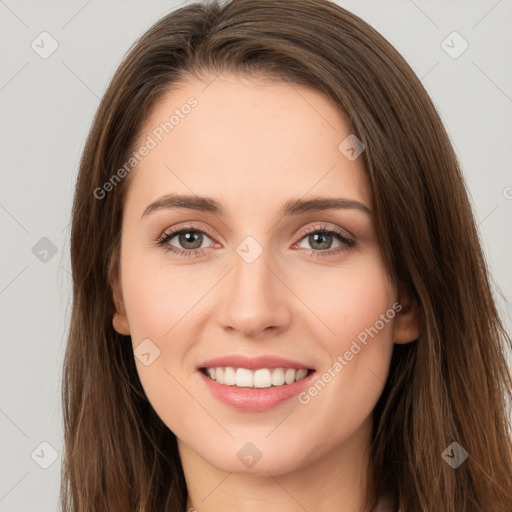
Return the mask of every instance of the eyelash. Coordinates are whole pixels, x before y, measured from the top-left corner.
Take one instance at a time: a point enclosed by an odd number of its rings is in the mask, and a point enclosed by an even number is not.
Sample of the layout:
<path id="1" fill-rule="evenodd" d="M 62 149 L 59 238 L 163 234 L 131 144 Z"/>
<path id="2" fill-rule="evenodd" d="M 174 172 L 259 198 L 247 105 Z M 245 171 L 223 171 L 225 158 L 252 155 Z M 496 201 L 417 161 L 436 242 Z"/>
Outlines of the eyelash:
<path id="1" fill-rule="evenodd" d="M 308 228 L 301 232 L 299 240 L 294 246 L 299 244 L 305 237 L 312 233 L 317 233 L 333 235 L 343 244 L 335 249 L 322 250 L 305 249 L 312 256 L 319 258 L 327 257 L 348 250 L 356 245 L 355 241 L 347 237 L 340 231 L 333 229 L 328 229 L 325 225 Z M 204 249 L 179 249 L 167 243 L 177 235 L 187 232 L 192 232 L 201 233 L 208 236 L 209 238 L 213 238 L 211 234 L 204 230 L 195 228 L 194 226 L 188 226 L 172 231 L 163 233 L 156 241 L 156 245 L 164 248 L 165 252 L 170 252 L 179 256 L 188 257 L 196 257 L 201 255 Z"/>

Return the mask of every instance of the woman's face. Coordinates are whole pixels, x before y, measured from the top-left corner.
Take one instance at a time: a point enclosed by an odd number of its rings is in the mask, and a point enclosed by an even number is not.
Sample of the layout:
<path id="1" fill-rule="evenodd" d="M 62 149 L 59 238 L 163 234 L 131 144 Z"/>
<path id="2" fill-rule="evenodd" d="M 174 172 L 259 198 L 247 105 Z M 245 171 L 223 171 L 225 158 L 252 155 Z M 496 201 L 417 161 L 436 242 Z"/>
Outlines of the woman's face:
<path id="1" fill-rule="evenodd" d="M 131 335 L 140 380 L 156 413 L 177 436 L 181 452 L 226 471 L 276 475 L 323 460 L 355 457 L 368 443 L 371 430 L 371 414 L 386 381 L 393 343 L 411 341 L 416 336 L 402 326 L 397 294 L 383 264 L 372 219 L 371 195 L 357 141 L 351 137 L 351 128 L 327 98 L 315 91 L 301 86 L 242 79 L 224 73 L 208 84 L 191 79 L 166 95 L 151 114 L 139 137 L 149 150 L 131 173 L 124 211 L 119 279 L 114 288 L 123 305 L 113 321 L 117 331 Z"/>

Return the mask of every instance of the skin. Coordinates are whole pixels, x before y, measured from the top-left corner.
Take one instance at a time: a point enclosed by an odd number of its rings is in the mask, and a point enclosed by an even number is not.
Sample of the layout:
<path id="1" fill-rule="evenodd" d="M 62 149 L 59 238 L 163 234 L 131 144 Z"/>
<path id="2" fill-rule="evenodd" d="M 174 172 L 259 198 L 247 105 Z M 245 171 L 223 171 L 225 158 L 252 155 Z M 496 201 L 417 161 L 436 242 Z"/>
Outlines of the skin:
<path id="1" fill-rule="evenodd" d="M 399 301 L 404 306 L 307 405 L 294 398 L 266 412 L 243 412 L 218 401 L 207 389 L 195 367 L 207 359 L 233 353 L 251 356 L 273 354 L 306 363 L 321 376 L 366 328 L 371 327 L 400 298 L 384 267 L 371 215 L 354 208 L 307 212 L 281 219 L 279 209 L 289 198 L 340 197 L 361 202 L 371 208 L 371 193 L 362 158 L 350 162 L 337 147 L 352 131 L 334 105 L 319 92 L 305 87 L 223 74 L 205 83 L 191 78 L 166 95 L 151 113 L 141 133 L 141 140 L 193 95 L 199 103 L 132 171 L 124 210 L 120 270 L 113 286 L 119 309 L 112 322 L 118 332 L 131 335 L 134 349 L 147 338 L 159 348 L 161 354 L 148 367 L 135 358 L 140 379 L 151 404 L 164 423 L 176 434 L 189 493 L 188 507 L 200 511 L 358 511 L 362 509 L 372 411 L 384 387 L 394 343 L 409 343 L 418 337 L 417 319 L 404 300 Z M 226 216 L 184 208 L 161 209 L 141 218 L 146 206 L 170 192 L 213 197 L 229 211 Z M 192 225 L 194 230 L 204 230 L 201 255 L 189 257 L 170 253 L 154 242 L 165 232 Z M 304 228 L 342 229 L 357 242 L 352 248 L 335 238 L 315 244 Z M 248 235 L 254 238 L 264 250 L 256 260 L 248 264 L 235 250 Z M 249 440 L 263 454 L 252 468 L 246 467 L 236 454 Z M 176 236 L 167 243 L 188 252 L 193 244 Z M 322 257 L 322 247 L 340 252 Z"/>

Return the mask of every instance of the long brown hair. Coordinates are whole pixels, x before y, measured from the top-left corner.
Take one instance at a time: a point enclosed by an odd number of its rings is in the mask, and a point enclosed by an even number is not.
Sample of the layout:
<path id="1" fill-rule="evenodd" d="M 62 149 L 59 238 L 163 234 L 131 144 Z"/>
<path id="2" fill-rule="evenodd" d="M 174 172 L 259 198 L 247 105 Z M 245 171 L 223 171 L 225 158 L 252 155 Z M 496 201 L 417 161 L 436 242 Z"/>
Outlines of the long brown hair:
<path id="1" fill-rule="evenodd" d="M 111 283 L 117 268 L 124 196 L 130 179 L 110 180 L 128 159 L 149 112 L 171 87 L 190 76 L 213 76 L 223 71 L 266 77 L 279 81 L 313 87 L 327 96 L 343 114 L 366 149 L 362 156 L 372 188 L 376 227 L 383 258 L 401 296 L 409 297 L 421 316 L 422 333 L 415 342 L 394 347 L 388 380 L 373 414 L 374 422 L 367 503 L 372 506 L 380 495 L 390 492 L 404 511 L 469 512 L 510 512 L 512 508 L 512 445 L 507 401 L 512 397 L 512 378 L 504 355 L 511 343 L 497 312 L 463 176 L 444 127 L 423 86 L 399 53 L 364 21 L 328 0 L 240 0 L 191 4 L 164 16 L 135 43 L 115 74 L 101 102 L 83 152 L 74 199 L 71 244 L 73 308 L 63 372 L 63 397 L 65 448 L 62 469 L 61 498 L 63 512 L 161 512 L 184 512 L 188 495 L 174 435 L 152 409 L 139 380 L 130 339 L 116 333 L 111 324 L 115 309 Z M 454 469 L 441 456 L 454 441 L 468 453 L 467 459 Z"/>

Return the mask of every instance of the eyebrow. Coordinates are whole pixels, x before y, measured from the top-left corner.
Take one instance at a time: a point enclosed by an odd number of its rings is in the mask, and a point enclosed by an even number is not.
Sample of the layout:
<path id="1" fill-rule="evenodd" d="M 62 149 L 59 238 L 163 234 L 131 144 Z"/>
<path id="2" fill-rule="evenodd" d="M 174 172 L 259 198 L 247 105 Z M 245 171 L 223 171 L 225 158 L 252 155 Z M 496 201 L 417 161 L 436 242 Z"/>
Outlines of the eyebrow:
<path id="1" fill-rule="evenodd" d="M 184 208 L 207 212 L 221 216 L 227 216 L 228 212 L 219 202 L 212 198 L 194 195 L 190 195 L 169 194 L 159 198 L 147 206 L 142 214 L 142 218 L 146 217 L 157 211 L 165 209 Z M 317 211 L 333 209 L 355 209 L 371 216 L 372 212 L 368 206 L 361 202 L 355 200 L 342 198 L 316 197 L 311 199 L 293 199 L 289 200 L 283 205 L 279 211 L 281 217 L 298 215 L 310 211 Z"/>

